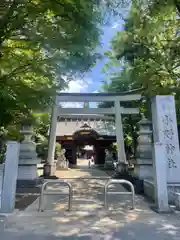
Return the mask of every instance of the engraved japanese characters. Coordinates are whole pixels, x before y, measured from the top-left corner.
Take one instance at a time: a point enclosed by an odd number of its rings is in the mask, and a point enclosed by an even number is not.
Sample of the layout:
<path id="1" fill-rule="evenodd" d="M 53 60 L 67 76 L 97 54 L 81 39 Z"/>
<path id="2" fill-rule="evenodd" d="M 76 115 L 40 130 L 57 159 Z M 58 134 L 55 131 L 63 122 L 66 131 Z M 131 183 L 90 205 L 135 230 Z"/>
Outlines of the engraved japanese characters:
<path id="1" fill-rule="evenodd" d="M 167 162 L 167 181 L 170 183 L 180 182 L 180 154 L 179 147 L 178 132 L 177 127 L 176 112 L 175 105 L 174 96 L 157 96 L 153 99 L 152 104 L 152 110 L 153 128 L 153 132 L 154 142 L 159 142 L 165 145 Z"/>

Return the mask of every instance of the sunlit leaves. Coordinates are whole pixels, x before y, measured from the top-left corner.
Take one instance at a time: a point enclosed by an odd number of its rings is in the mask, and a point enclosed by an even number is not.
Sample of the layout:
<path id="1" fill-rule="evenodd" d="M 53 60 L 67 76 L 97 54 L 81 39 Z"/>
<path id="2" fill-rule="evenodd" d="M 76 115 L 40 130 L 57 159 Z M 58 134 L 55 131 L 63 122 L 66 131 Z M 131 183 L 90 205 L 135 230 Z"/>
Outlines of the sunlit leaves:
<path id="1" fill-rule="evenodd" d="M 148 1 L 148 5 L 146 1 L 136 1 L 136 4 L 133 4 L 128 17 L 125 22 L 124 30 L 118 33 L 112 41 L 113 53 L 120 61 L 122 59 L 131 65 L 131 75 L 132 81 L 145 88 L 145 93 L 150 96 L 157 94 L 167 94 L 172 92 L 175 88 L 179 87 L 179 83 L 177 80 L 179 76 L 178 68 L 180 55 L 178 50 L 180 46 L 178 41 L 179 21 L 176 14 L 176 9 L 175 5 L 167 1 L 160 11 L 152 10 L 155 5 L 155 1 Z"/>
<path id="2" fill-rule="evenodd" d="M 82 74 L 87 71 L 96 63 L 96 59 L 101 57 L 96 52 L 96 47 L 99 42 L 100 30 L 101 25 L 107 20 L 107 16 L 120 13 L 121 0 L 112 1 L 108 0 L 99 1 L 95 0 L 88 1 L 84 0 L 80 1 L 72 0 L 2 0 L 0 4 L 0 125 L 7 125 L 16 119 L 32 112 L 32 110 L 48 108 L 51 102 L 51 98 L 55 92 L 55 88 L 61 89 L 67 86 L 69 79 L 76 74 Z"/>
<path id="3" fill-rule="evenodd" d="M 104 81 L 102 89 L 107 92 L 121 92 L 136 89 L 141 89 L 140 92 L 149 99 L 149 97 L 159 94 L 173 94 L 176 98 L 177 111 L 178 121 L 180 118 L 179 108 L 180 92 L 180 85 L 179 81 L 180 77 L 180 72 L 179 68 L 180 64 L 180 43 L 179 39 L 180 27 L 180 21 L 177 15 L 180 12 L 178 8 L 178 1 L 170 0 L 164 0 L 160 1 L 152 0 L 134 0 L 130 10 L 129 14 L 124 23 L 124 29 L 116 34 L 111 43 L 112 50 L 106 54 L 109 60 L 107 64 L 104 67 L 104 71 L 106 75 L 112 81 Z M 129 116 L 124 119 L 124 130 L 127 136 L 132 135 L 133 131 L 131 127 L 138 121 L 133 115 L 130 119 Z M 148 106 L 147 102 L 141 102 L 140 108 L 142 112 L 148 112 Z M 114 64 L 118 58 L 119 64 L 119 70 L 118 67 L 114 70 Z"/>

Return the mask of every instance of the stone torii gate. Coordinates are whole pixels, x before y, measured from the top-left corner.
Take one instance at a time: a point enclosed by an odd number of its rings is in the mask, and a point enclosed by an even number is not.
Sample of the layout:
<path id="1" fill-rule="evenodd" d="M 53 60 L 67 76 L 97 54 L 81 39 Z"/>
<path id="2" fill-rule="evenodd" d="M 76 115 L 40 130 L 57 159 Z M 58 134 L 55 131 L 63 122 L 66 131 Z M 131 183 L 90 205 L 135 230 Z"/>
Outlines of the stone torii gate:
<path id="1" fill-rule="evenodd" d="M 48 156 L 48 161 L 49 165 L 52 165 L 54 158 L 56 139 L 57 117 L 61 115 L 74 114 L 107 114 L 115 116 L 116 132 L 117 145 L 118 153 L 118 162 L 124 164 L 126 163 L 126 158 L 124 145 L 124 141 L 122 121 L 122 114 L 139 114 L 139 108 L 125 108 L 121 106 L 121 102 L 136 101 L 141 99 L 141 95 L 137 94 L 134 94 L 130 92 L 120 94 L 114 93 L 59 93 L 56 97 L 56 101 L 55 105 L 52 110 L 49 141 Z M 63 108 L 59 105 L 63 102 L 79 102 L 83 103 L 90 102 L 113 102 L 115 107 L 107 108 Z"/>

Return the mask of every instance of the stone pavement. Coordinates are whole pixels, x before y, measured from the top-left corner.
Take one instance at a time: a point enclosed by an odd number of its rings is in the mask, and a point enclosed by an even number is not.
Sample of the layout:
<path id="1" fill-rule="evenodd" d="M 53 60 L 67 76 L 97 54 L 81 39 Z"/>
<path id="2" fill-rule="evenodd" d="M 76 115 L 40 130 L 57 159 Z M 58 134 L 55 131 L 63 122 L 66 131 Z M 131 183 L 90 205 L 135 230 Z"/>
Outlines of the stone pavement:
<path id="1" fill-rule="evenodd" d="M 74 188 L 73 208 L 71 212 L 66 211 L 67 205 L 67 196 L 47 196 L 45 203 L 46 210 L 42 213 L 37 212 L 38 204 L 38 199 L 24 211 L 14 213 L 5 218 L 0 219 L 0 239 L 3 240 L 51 240 L 71 240 L 75 239 L 82 240 L 96 239 L 115 240 L 119 239 L 124 240 L 180 240 L 180 215 L 176 213 L 161 215 L 150 210 L 150 204 L 144 200 L 143 196 L 136 196 L 136 210 L 130 210 L 130 196 L 122 196 L 111 195 L 108 199 L 110 210 L 103 210 L 103 186 L 106 180 L 82 180 L 73 179 L 71 182 Z M 94 176 L 107 176 L 104 172 L 93 168 L 89 169 L 84 165 L 88 163 L 84 160 L 81 164 L 81 169 L 57 172 L 58 176 L 63 178 Z M 67 188 L 52 185 L 49 190 L 57 189 L 62 192 L 67 193 Z M 123 187 L 118 186 L 118 190 L 125 191 Z"/>

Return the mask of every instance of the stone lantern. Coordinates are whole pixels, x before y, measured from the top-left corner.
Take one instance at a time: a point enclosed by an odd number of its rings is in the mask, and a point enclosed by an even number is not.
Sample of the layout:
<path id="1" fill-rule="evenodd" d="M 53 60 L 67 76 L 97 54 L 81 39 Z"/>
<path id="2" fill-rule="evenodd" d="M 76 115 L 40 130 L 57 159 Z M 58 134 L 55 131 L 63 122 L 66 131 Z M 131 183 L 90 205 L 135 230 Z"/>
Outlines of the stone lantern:
<path id="1" fill-rule="evenodd" d="M 141 120 L 138 122 L 139 128 L 138 146 L 137 148 L 136 161 L 134 170 L 134 174 L 137 178 L 141 180 L 148 179 L 153 177 L 153 172 L 152 153 L 152 122 L 147 119 L 146 119 L 144 115 L 143 115 Z"/>
<path id="2" fill-rule="evenodd" d="M 40 162 L 40 159 L 37 158 L 36 148 L 36 144 L 32 141 L 33 129 L 32 123 L 30 122 L 25 122 L 24 124 L 23 122 L 21 129 L 21 133 L 24 137 L 24 140 L 21 142 L 20 147 L 19 161 L 18 170 L 18 180 L 17 182 L 19 186 L 34 185 L 36 185 L 38 181 L 37 166 Z"/>

